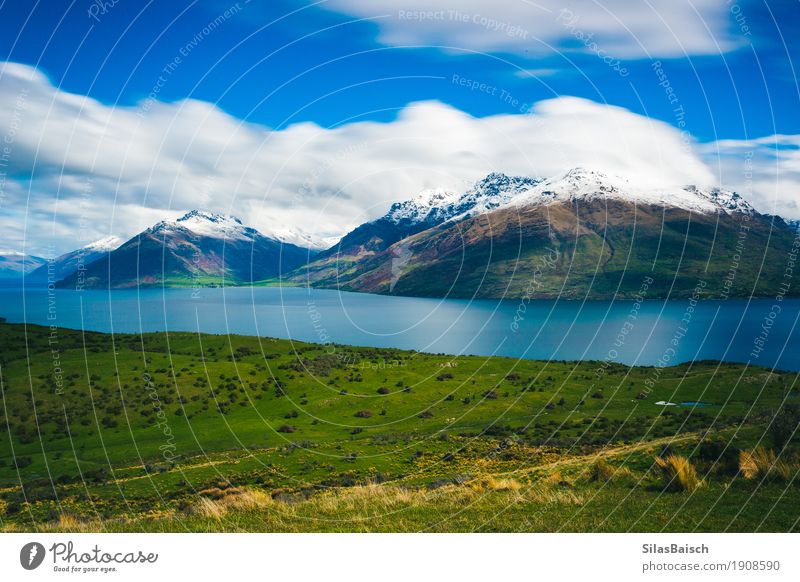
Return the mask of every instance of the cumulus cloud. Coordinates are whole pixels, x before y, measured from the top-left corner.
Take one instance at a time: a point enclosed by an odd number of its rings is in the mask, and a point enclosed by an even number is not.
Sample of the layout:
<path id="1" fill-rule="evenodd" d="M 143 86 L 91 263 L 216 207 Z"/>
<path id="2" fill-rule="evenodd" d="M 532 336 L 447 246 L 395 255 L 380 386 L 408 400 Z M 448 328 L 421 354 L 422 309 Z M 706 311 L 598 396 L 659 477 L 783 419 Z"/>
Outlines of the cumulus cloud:
<path id="1" fill-rule="evenodd" d="M 364 221 L 382 215 L 392 202 L 408 198 L 421 189 L 436 186 L 458 189 L 494 170 L 515 174 L 547 176 L 581 165 L 627 176 L 633 183 L 648 186 L 718 183 L 715 175 L 678 129 L 620 108 L 566 96 L 538 102 L 521 114 L 478 118 L 436 101 L 411 104 L 399 111 L 395 120 L 388 123 L 362 121 L 328 129 L 306 122 L 276 131 L 229 116 L 211 104 L 190 100 L 175 103 L 145 102 L 137 106 L 115 107 L 57 90 L 43 76 L 27 66 L 7 64 L 0 71 L 0 130 L 10 139 L 0 201 L 1 245 L 47 254 L 65 251 L 107 235 L 131 236 L 155 222 L 197 208 L 233 214 L 264 232 L 304 231 L 319 240 L 340 236 Z"/>
<path id="2" fill-rule="evenodd" d="M 432 45 L 479 51 L 534 55 L 549 51 L 548 45 L 567 50 L 595 51 L 595 46 L 611 58 L 669 57 L 700 54 L 716 54 L 735 48 L 737 44 L 728 33 L 731 15 L 729 5 L 719 0 L 651 0 L 647 2 L 633 2 L 629 0 L 499 0 L 492 2 L 480 0 L 330 0 L 323 6 L 362 18 L 374 18 L 380 29 L 379 40 L 390 45 Z"/>

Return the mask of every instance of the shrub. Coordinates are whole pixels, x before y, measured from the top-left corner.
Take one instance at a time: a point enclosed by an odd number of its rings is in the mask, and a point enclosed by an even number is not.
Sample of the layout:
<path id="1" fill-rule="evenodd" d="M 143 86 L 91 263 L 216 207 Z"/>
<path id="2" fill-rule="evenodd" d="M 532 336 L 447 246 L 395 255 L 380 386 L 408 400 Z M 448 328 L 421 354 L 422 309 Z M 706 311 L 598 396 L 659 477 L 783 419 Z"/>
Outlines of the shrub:
<path id="1" fill-rule="evenodd" d="M 701 441 L 698 451 L 698 457 L 703 460 L 713 463 L 716 471 L 725 474 L 734 474 L 738 472 L 739 468 L 739 449 L 734 445 L 719 438 L 708 438 Z"/>
<path id="2" fill-rule="evenodd" d="M 381 387 L 377 389 L 377 393 L 383 395 L 389 394 L 390 392 L 389 388 L 385 387 Z"/>
<path id="3" fill-rule="evenodd" d="M 704 483 L 698 476 L 695 468 L 689 460 L 685 457 L 677 455 L 670 455 L 665 458 L 659 457 L 655 457 L 656 467 L 660 470 L 665 490 L 672 491 L 679 491 L 692 492 L 704 485 Z"/>
<path id="4" fill-rule="evenodd" d="M 292 433 L 296 431 L 296 428 L 290 425 L 286 424 L 280 426 L 277 430 L 277 432 L 284 433 Z"/>
<path id="5" fill-rule="evenodd" d="M 17 469 L 22 469 L 27 467 L 32 464 L 32 458 L 29 456 L 19 456 L 14 459 L 14 463 Z"/>
<path id="6" fill-rule="evenodd" d="M 787 404 L 777 413 L 773 419 L 769 430 L 771 439 L 776 450 L 780 453 L 784 449 L 800 426 L 800 406 L 793 404 Z"/>
<path id="7" fill-rule="evenodd" d="M 369 410 L 360 410 L 355 413 L 354 416 L 360 418 L 369 418 L 373 416 L 373 413 Z"/>

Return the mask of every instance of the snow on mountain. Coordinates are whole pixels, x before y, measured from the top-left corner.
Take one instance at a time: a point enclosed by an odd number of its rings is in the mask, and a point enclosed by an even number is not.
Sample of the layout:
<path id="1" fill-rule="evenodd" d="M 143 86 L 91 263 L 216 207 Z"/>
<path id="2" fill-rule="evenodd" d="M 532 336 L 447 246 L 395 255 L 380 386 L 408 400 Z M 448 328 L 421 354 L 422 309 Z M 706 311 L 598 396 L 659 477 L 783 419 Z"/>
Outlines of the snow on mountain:
<path id="1" fill-rule="evenodd" d="M 171 232 L 187 232 L 192 235 L 196 236 L 223 239 L 234 241 L 253 241 L 259 237 L 265 236 L 254 229 L 243 225 L 240 219 L 231 216 L 198 210 L 193 210 L 175 220 L 161 221 L 146 231 L 155 234 L 163 234 Z"/>
<path id="2" fill-rule="evenodd" d="M 276 239 L 282 242 L 292 244 L 299 247 L 317 251 L 327 249 L 331 247 L 339 241 L 340 237 L 321 237 L 312 235 L 300 229 L 288 228 L 275 230 L 273 233 Z"/>
<path id="3" fill-rule="evenodd" d="M 83 247 L 84 250 L 95 252 L 109 252 L 114 250 L 120 246 L 124 241 L 118 237 L 112 235 L 93 242 Z"/>
<path id="4" fill-rule="evenodd" d="M 456 193 L 442 188 L 435 188 L 421 191 L 411 199 L 393 204 L 389 211 L 383 218 L 395 223 L 410 223 L 415 224 L 423 222 L 434 222 L 431 216 L 444 208 L 457 201 L 459 197 Z"/>
<path id="5" fill-rule="evenodd" d="M 440 188 L 423 190 L 410 200 L 394 204 L 383 218 L 394 223 L 414 224 L 427 223 L 433 225 L 461 219 L 492 210 L 509 202 L 520 193 L 529 190 L 541 181 L 537 179 L 524 177 L 509 177 L 502 173 L 494 172 L 475 184 L 462 194 Z"/>
<path id="6" fill-rule="evenodd" d="M 544 205 L 557 202 L 573 202 L 583 200 L 603 200 L 614 199 L 635 203 L 678 208 L 695 212 L 706 213 L 724 212 L 728 213 L 739 212 L 750 214 L 755 213 L 753 207 L 737 193 L 717 188 L 702 189 L 692 185 L 681 188 L 665 189 L 646 189 L 633 186 L 627 179 L 620 176 L 611 176 L 602 172 L 580 168 L 573 168 L 564 174 L 542 181 L 532 188 L 512 198 L 507 205 L 516 206 Z"/>

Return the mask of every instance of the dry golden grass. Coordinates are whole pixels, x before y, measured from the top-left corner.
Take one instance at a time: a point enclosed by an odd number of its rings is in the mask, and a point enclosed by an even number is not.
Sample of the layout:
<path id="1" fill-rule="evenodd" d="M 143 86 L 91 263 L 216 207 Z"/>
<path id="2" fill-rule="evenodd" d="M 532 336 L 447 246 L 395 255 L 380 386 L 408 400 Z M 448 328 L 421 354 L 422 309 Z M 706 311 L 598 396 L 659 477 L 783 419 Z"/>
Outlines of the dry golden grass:
<path id="1" fill-rule="evenodd" d="M 619 478 L 631 475 L 631 471 L 626 467 L 615 467 L 607 462 L 604 458 L 600 458 L 589 468 L 589 479 L 592 481 L 603 483 L 609 482 Z"/>
<path id="2" fill-rule="evenodd" d="M 768 479 L 789 480 L 798 471 L 798 467 L 796 463 L 792 463 L 785 460 L 777 460 L 775 452 L 771 450 L 759 445 L 751 451 L 740 451 L 739 458 L 739 469 L 742 475 L 746 479 L 764 478 Z"/>
<path id="3" fill-rule="evenodd" d="M 517 480 L 509 478 L 497 478 L 490 476 L 482 481 L 489 490 L 496 491 L 518 491 L 522 488 L 522 484 Z"/>
<path id="4" fill-rule="evenodd" d="M 665 489 L 672 491 L 679 491 L 692 492 L 704 485 L 704 481 L 698 477 L 695 467 L 686 457 L 675 455 L 669 455 L 666 459 L 659 457 L 655 458 L 656 467 L 660 470 Z"/>
<path id="5" fill-rule="evenodd" d="M 252 511 L 270 507 L 276 504 L 272 497 L 262 490 L 232 488 L 224 491 L 225 495 L 219 496 L 214 492 L 209 493 L 214 499 L 207 497 L 200 497 L 192 508 L 192 512 L 207 518 L 220 519 L 232 511 Z"/>

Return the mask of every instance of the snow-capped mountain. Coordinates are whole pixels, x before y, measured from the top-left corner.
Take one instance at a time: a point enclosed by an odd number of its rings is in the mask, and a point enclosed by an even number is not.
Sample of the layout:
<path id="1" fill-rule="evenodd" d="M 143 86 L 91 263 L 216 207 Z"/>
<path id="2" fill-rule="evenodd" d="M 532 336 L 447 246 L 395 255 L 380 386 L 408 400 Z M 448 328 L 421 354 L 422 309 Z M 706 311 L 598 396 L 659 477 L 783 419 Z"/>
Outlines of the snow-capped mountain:
<path id="1" fill-rule="evenodd" d="M 752 206 L 737 193 L 717 188 L 700 188 L 691 184 L 682 188 L 664 189 L 647 189 L 633 186 L 626 178 L 619 176 L 612 176 L 599 171 L 577 168 L 573 168 L 565 173 L 542 181 L 533 187 L 514 196 L 507 204 L 517 206 L 537 206 L 560 202 L 616 200 L 632 203 L 683 209 L 698 213 L 739 212 L 750 215 L 755 212 Z"/>
<path id="2" fill-rule="evenodd" d="M 340 237 L 321 237 L 312 235 L 307 232 L 300 229 L 291 228 L 275 229 L 273 232 L 274 237 L 280 241 L 316 251 L 327 249 L 337 243 Z"/>
<path id="3" fill-rule="evenodd" d="M 83 250 L 101 252 L 109 252 L 114 250 L 120 246 L 124 241 L 118 237 L 111 235 L 98 240 L 83 247 Z"/>
<path id="4" fill-rule="evenodd" d="M 47 261 L 43 258 L 12 250 L 0 250 L 0 279 L 15 279 L 34 271 Z"/>
<path id="5" fill-rule="evenodd" d="M 79 249 L 64 254 L 50 260 L 26 276 L 26 283 L 32 285 L 45 285 L 49 283 L 56 283 L 82 270 L 95 261 L 104 257 L 117 248 L 124 242 L 116 236 L 109 236 L 93 242 Z"/>
<path id="6" fill-rule="evenodd" d="M 703 188 L 691 185 L 682 188 L 660 189 L 648 189 L 635 186 L 626 178 L 607 174 L 600 171 L 577 167 L 551 178 L 510 177 L 498 172 L 493 172 L 460 194 L 440 188 L 424 190 L 409 200 L 393 204 L 389 211 L 382 219 L 397 224 L 426 224 L 431 226 L 461 220 L 507 206 L 538 206 L 561 202 L 611 200 L 675 208 L 703 213 L 739 212 L 751 215 L 755 212 L 752 206 L 737 193 L 715 187 Z"/>
<path id="7" fill-rule="evenodd" d="M 238 218 L 194 209 L 177 219 L 161 221 L 93 262 L 82 273 L 75 273 L 62 281 L 62 287 L 81 286 L 99 288 L 165 285 L 174 286 L 242 285 L 273 278 L 306 262 L 312 252 L 292 244 L 282 242 L 273 236 L 266 236 L 255 229 L 244 225 Z"/>
<path id="8" fill-rule="evenodd" d="M 338 244 L 319 254 L 307 267 L 327 273 L 346 256 L 350 260 L 356 260 L 382 252 L 396 243 L 431 228 L 445 228 L 449 225 L 508 208 L 534 208 L 560 203 L 591 203 L 615 200 L 631 204 L 683 209 L 705 214 L 726 213 L 754 214 L 753 208 L 736 193 L 716 188 L 703 189 L 692 186 L 681 188 L 650 190 L 636 187 L 624 178 L 582 168 L 574 168 L 564 173 L 547 179 L 506 175 L 500 172 L 492 172 L 461 193 L 441 188 L 423 190 L 408 200 L 393 204 L 384 216 L 361 225 L 343 237 Z"/>
<path id="9" fill-rule="evenodd" d="M 760 214 L 737 193 L 717 188 L 692 186 L 652 189 L 594 170 L 575 168 L 545 180 L 492 173 L 460 194 L 443 189 L 425 190 L 407 201 L 394 204 L 385 216 L 355 228 L 335 247 L 322 253 L 289 276 L 296 283 L 353 291 L 439 297 L 548 297 L 605 298 L 634 296 L 653 273 L 669 273 L 651 285 L 651 297 L 682 297 L 694 294 L 699 276 L 706 280 L 708 296 L 730 297 L 769 292 L 784 274 L 776 266 L 796 235 L 791 227 Z M 762 271 L 741 267 L 734 282 L 726 282 L 727 271 L 734 260 L 743 265 L 761 264 L 768 257 Z M 742 225 L 747 225 L 748 240 L 743 252 L 741 248 Z"/>
<path id="10" fill-rule="evenodd" d="M 201 210 L 193 210 L 175 220 L 164 220 L 145 231 L 154 234 L 168 235 L 174 233 L 186 234 L 201 237 L 206 237 L 231 240 L 232 241 L 254 241 L 260 237 L 269 238 L 252 228 L 244 226 L 239 218 Z"/>
<path id="11" fill-rule="evenodd" d="M 490 211 L 510 202 L 521 193 L 529 190 L 542 181 L 536 178 L 520 177 L 512 177 L 494 171 L 461 194 L 440 188 L 423 190 L 410 200 L 394 204 L 383 218 L 391 222 L 412 224 L 427 223 L 432 225 L 461 219 Z"/>

